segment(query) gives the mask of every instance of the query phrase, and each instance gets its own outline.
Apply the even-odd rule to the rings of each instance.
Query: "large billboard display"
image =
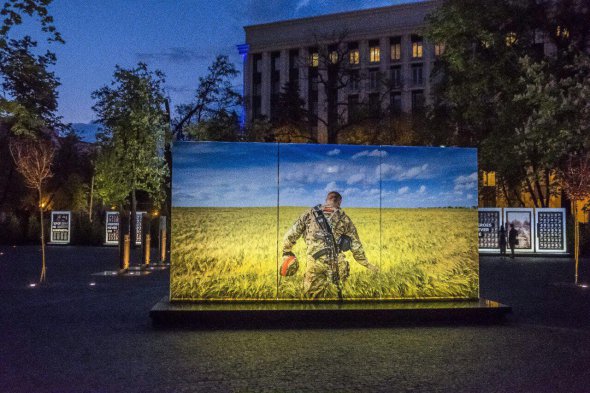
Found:
[[[258,143],[183,142],[175,144],[173,152],[173,196],[171,254],[171,300],[323,300],[450,299],[478,297],[477,153],[474,149],[410,147]]]

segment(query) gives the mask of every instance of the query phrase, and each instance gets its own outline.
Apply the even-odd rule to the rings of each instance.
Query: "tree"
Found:
[[[164,75],[159,71],[149,71],[146,64],[140,62],[135,68],[127,69],[116,67],[111,85],[96,90],[91,96],[97,101],[93,108],[102,127],[99,142],[100,149],[96,165],[96,191],[106,203],[123,205],[129,198],[131,214],[131,244],[135,244],[135,217],[137,209],[137,192],[141,190],[146,192],[156,205],[164,200],[163,183],[168,173],[168,168],[162,154],[165,136],[168,129],[166,110],[166,99],[163,91]]]
[[[5,0],[0,13],[0,18],[1,22],[0,29],[0,48],[6,47],[10,30],[15,26],[22,24],[24,16],[32,17],[37,16],[41,25],[41,30],[48,35],[48,42],[57,42],[64,43],[60,34],[56,29],[53,23],[53,18],[48,12],[48,7],[53,0]]]
[[[190,132],[184,129],[188,127],[201,125],[199,123],[210,121],[218,125],[222,123],[229,128],[235,128],[237,116],[236,110],[241,102],[241,95],[233,88],[233,79],[238,75],[238,71],[226,55],[218,55],[213,63],[208,68],[208,74],[204,77],[200,77],[198,86],[192,103],[177,106],[178,117],[173,126],[173,139],[178,139],[190,138]],[[200,135],[199,132],[191,131],[195,135]]]
[[[13,141],[10,146],[10,151],[16,165],[18,172],[23,176],[26,186],[37,191],[38,205],[40,220],[40,234],[42,254],[42,267],[39,282],[44,282],[46,278],[46,265],[45,242],[43,213],[44,207],[44,193],[43,187],[46,181],[53,176],[51,168],[54,155],[54,149],[49,142],[43,142],[26,139],[22,139],[19,141]]]
[[[578,275],[580,244],[580,238],[578,214],[578,203],[590,197],[590,153],[586,151],[578,154],[570,154],[565,167],[561,173],[564,190],[572,202],[573,206],[574,226],[574,246],[575,268],[575,284],[578,285]]]
[[[588,15],[587,1],[549,2],[534,1],[448,0],[430,17],[426,35],[431,42],[444,43],[445,51],[435,68],[433,105],[429,113],[430,127],[434,132],[434,144],[476,146],[480,151],[480,168],[485,171],[495,171],[501,188],[507,200],[520,198],[521,190],[526,191],[537,208],[547,206],[551,195],[557,191],[552,178],[563,152],[562,137],[554,133],[557,120],[547,115],[551,106],[557,104],[551,77],[557,82],[567,76],[567,66],[574,58],[568,48],[573,47],[580,51],[589,31],[587,23],[571,16],[566,2],[584,15]],[[556,48],[551,57],[545,57],[543,42],[538,40],[542,35]]]

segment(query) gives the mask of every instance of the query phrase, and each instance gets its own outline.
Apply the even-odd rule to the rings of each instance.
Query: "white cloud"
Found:
[[[335,156],[340,154],[341,152],[341,150],[336,148],[335,149],[328,151],[327,154],[329,156]]]
[[[307,7],[310,3],[311,0],[300,0],[297,4],[295,10],[296,14],[299,11],[303,8]]]
[[[333,165],[331,166],[327,166],[326,168],[326,172],[331,174],[338,173],[339,171],[339,166],[337,165]]]
[[[430,174],[428,170],[429,168],[428,164],[424,164],[419,166],[415,166],[407,169],[397,165],[387,164],[384,163],[379,165],[376,170],[377,175],[381,174],[383,180],[394,180],[399,181],[415,179],[423,179],[428,178]]]
[[[408,193],[409,189],[409,187],[407,186],[403,186],[405,187],[401,187],[398,191],[398,194],[401,195]]]
[[[478,175],[477,172],[474,172],[469,175],[456,177],[454,181],[455,186],[454,187],[454,191],[458,193],[463,193],[463,191],[473,191],[477,190]]]
[[[337,190],[338,188],[337,183],[334,181],[330,182],[329,182],[324,189],[324,191],[328,192]]]
[[[422,185],[419,188],[418,193],[420,194],[424,194],[426,191],[426,186]]]
[[[352,175],[348,178],[347,183],[349,185],[353,185],[363,181],[365,178],[365,174],[363,173],[357,173]]]
[[[371,151],[367,150],[362,151],[353,155],[352,158],[354,160],[363,157],[386,157],[388,152],[381,150],[376,149]]]

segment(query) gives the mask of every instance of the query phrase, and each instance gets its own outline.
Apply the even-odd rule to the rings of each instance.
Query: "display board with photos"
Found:
[[[535,209],[537,235],[536,236],[536,248],[537,252],[566,252],[566,213],[564,208],[544,208],[544,209]]]
[[[119,212],[111,211],[106,212],[105,227],[105,245],[118,245],[119,239],[119,233],[120,223]],[[136,214],[136,245],[141,245],[142,221],[143,214],[147,213],[144,211],[137,211]]]
[[[502,225],[502,208],[480,208],[478,211],[478,220],[479,224],[478,228],[479,250],[484,252],[487,251],[499,251],[500,246],[499,243],[499,232]]]
[[[535,246],[534,235],[535,237],[534,210],[531,208],[504,208],[504,222],[507,232],[507,240],[512,225],[514,225],[514,229],[518,232],[517,237],[517,243],[515,247],[515,252],[533,252]]]
[[[107,211],[105,219],[105,245],[118,245],[119,239],[119,212],[113,211]]]
[[[170,299],[174,301],[243,300],[324,300],[473,299],[479,296],[477,185],[477,153],[475,149],[453,148],[256,143],[180,142],[174,144],[173,161]]]
[[[69,244],[71,236],[71,211],[51,211],[50,236],[50,244]]]

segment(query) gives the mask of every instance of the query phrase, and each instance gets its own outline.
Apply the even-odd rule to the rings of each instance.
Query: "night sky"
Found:
[[[46,45],[38,24],[26,18],[23,25],[13,31],[13,38],[27,33],[40,42],[40,50],[50,49],[57,54],[58,61],[54,70],[61,81],[59,104],[59,112],[65,122],[88,123],[93,120],[91,92],[110,82],[116,64],[129,68],[139,61],[146,62],[150,67],[161,69],[167,76],[167,90],[173,106],[190,101],[200,76],[204,75],[217,54],[227,54],[241,71],[241,60],[235,46],[245,41],[243,26],[280,20],[412,2],[417,0],[211,0],[177,1],[102,0],[91,2],[80,0],[54,0],[49,9],[55,20],[56,26],[66,41],[65,45],[56,44]],[[240,75],[234,83],[241,92],[242,80]]]
[[[453,148],[296,144],[233,143],[213,142],[181,142],[175,144],[173,152],[173,206],[200,207],[260,207],[277,205],[277,176],[280,206],[313,206],[324,201],[328,191],[339,191],[343,197],[343,207],[377,207],[392,208],[443,207],[477,207],[477,149]]]

